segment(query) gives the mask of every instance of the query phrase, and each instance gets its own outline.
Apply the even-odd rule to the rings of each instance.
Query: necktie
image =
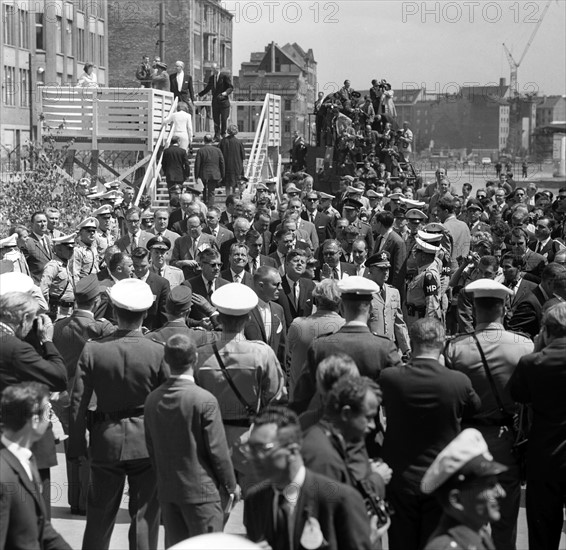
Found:
[[[235,274],[234,277],[234,282],[237,283],[241,283],[241,275],[239,274]]]
[[[537,253],[541,254],[540,253],[542,249],[542,242],[539,241],[537,244],[536,250],[536,254]]]
[[[252,275],[254,274],[258,267],[257,262],[257,258],[254,258],[252,261]]]
[[[275,543],[275,550],[287,550],[291,548],[290,543],[290,526],[291,522],[290,520],[291,512],[289,504],[283,493],[279,493],[278,498],[276,514],[276,531],[277,535]]]
[[[211,296],[211,293],[212,295],[214,289],[213,288],[213,281],[208,281],[208,288],[207,293],[209,300]]]
[[[44,236],[42,239],[42,245],[47,255],[51,258],[51,248],[48,240],[47,237]]]
[[[132,246],[132,250],[138,247],[138,240],[136,235],[134,234],[132,234],[131,239]]]
[[[337,268],[335,268],[337,267],[333,268],[332,273],[334,279],[338,280],[339,278]]]

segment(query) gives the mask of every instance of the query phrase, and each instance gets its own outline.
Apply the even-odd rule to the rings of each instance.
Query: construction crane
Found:
[[[504,42],[503,45],[504,49],[507,56],[511,71],[510,78],[510,87],[511,91],[514,95],[518,95],[518,69],[525,57],[530,47],[551,4],[552,0],[548,0],[539,19],[536,24],[523,52],[523,53],[518,62],[515,61],[511,53]]]

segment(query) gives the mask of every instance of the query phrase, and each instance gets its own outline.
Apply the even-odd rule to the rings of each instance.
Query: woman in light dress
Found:
[[[84,71],[81,76],[80,76],[76,87],[84,87],[88,88],[90,87],[95,88],[99,87],[96,74],[94,71],[94,65],[88,61],[84,66]]]
[[[177,112],[173,113],[166,118],[164,124],[173,123],[173,132],[172,137],[179,137],[179,146],[187,151],[192,142],[193,136],[193,131],[192,118],[187,104],[183,102],[179,102],[177,108]]]

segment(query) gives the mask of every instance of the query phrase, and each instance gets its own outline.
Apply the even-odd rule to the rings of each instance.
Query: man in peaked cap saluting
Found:
[[[126,476],[129,484],[130,511],[132,520],[130,531],[130,549],[145,548],[156,548],[159,525],[159,508],[157,497],[155,473],[151,465],[145,439],[143,419],[145,398],[169,377],[169,369],[163,361],[164,346],[144,337],[141,329],[144,318],[155,298],[148,284],[140,280],[127,278],[118,282],[108,290],[118,324],[116,332],[110,336],[87,342],[78,362],[75,381],[71,394],[70,432],[68,455],[73,460],[87,455],[86,431],[88,418],[90,441],[91,476],[88,495],[87,519],[82,548],[108,549],[120,503]],[[88,411],[93,392],[97,397],[97,411]]]
[[[501,516],[498,499],[505,496],[505,492],[499,483],[497,476],[509,470],[506,466],[494,461],[480,432],[474,429],[466,429],[441,451],[423,477],[420,488],[424,494],[434,494],[440,502],[443,509],[443,517],[424,550],[495,550],[495,546],[485,527],[487,523],[497,522]]]
[[[462,427],[473,427],[480,431],[496,460],[510,467],[501,477],[500,481],[506,493],[501,500],[501,518],[491,526],[493,539],[497,548],[514,548],[517,534],[517,523],[520,501],[520,474],[518,462],[512,451],[514,436],[509,426],[516,411],[516,406],[509,392],[509,381],[521,358],[532,352],[534,346],[530,338],[504,329],[503,322],[506,298],[512,294],[512,290],[491,279],[479,279],[464,287],[466,292],[472,294],[476,316],[475,333],[457,337],[448,344],[444,353],[446,366],[464,373],[470,378],[474,389],[481,399],[481,408],[472,416],[462,418]]]

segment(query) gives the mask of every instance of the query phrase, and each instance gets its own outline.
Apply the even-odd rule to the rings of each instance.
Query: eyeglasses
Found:
[[[271,454],[277,450],[285,447],[277,444],[274,442],[261,445],[253,444],[246,444],[241,447],[245,455],[249,457],[264,458]]]
[[[207,262],[201,262],[204,264],[211,266],[213,268],[221,268],[222,264],[223,263]]]
[[[320,199],[314,198],[309,198],[305,200],[307,200],[307,202],[316,202]]]

